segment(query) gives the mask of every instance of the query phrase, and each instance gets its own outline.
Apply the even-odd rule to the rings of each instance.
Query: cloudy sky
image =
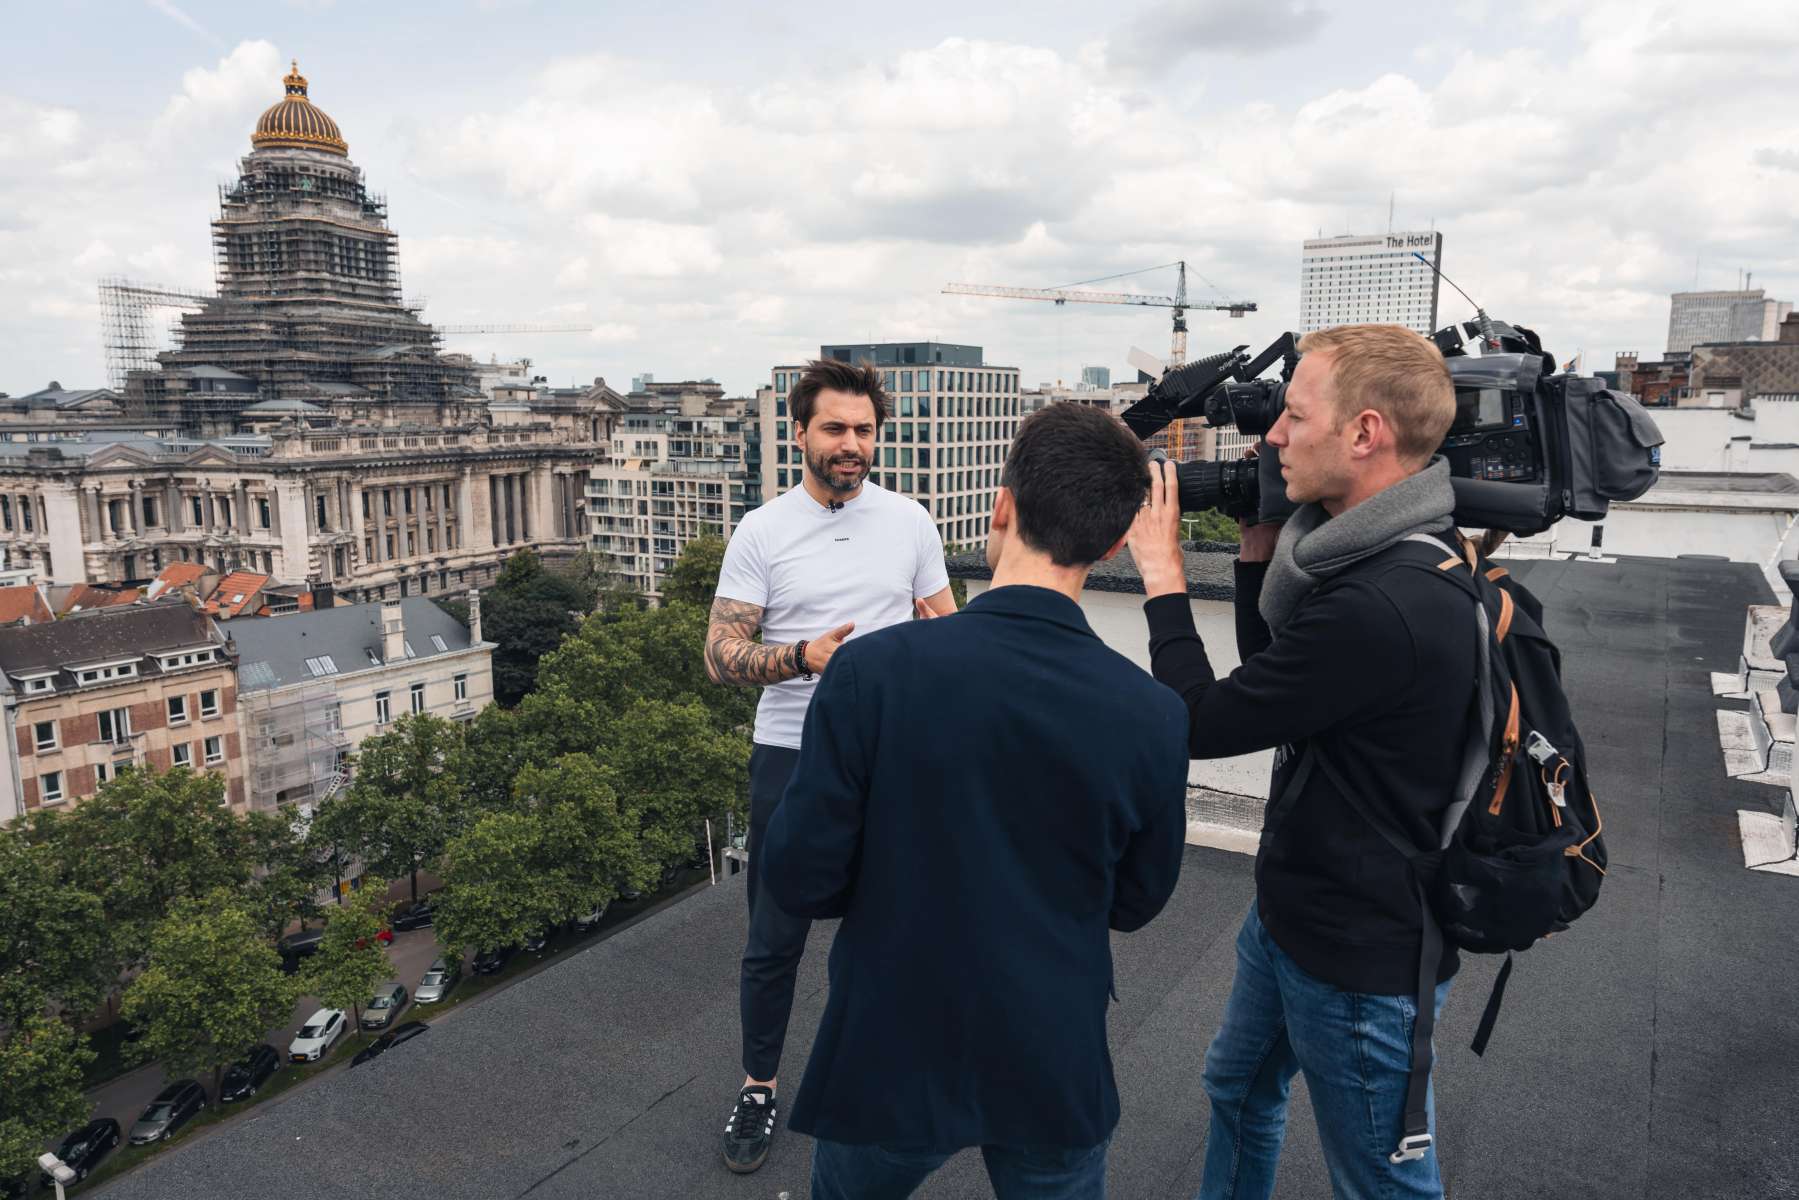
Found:
[[[1052,287],[1186,258],[1196,294],[1257,300],[1254,317],[1192,314],[1192,352],[1266,341],[1295,322],[1302,238],[1386,230],[1391,197],[1397,227],[1443,230],[1446,272],[1495,315],[1538,328],[1552,351],[1607,368],[1616,349],[1662,350],[1670,290],[1734,286],[1745,268],[1777,298],[1799,299],[1799,111],[1792,94],[1799,33],[1791,0],[1536,0],[1345,4],[1318,0],[857,4],[421,2],[69,0],[12,9],[0,70],[0,392],[104,383],[94,284],[108,273],[190,288],[211,286],[209,222],[259,112],[276,100],[294,56],[400,232],[404,288],[436,322],[587,322],[591,334],[457,337],[451,349],[533,359],[553,380],[713,377],[740,393],[825,342],[928,338],[978,344],[1029,382],[1076,378],[1083,363],[1123,369],[1130,346],[1167,353],[1165,311],[941,296],[949,280]],[[1165,292],[1172,270],[1116,285]],[[1472,315],[1450,292],[1441,320]]]

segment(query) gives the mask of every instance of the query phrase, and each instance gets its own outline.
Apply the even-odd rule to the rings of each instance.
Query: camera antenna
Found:
[[[1479,330],[1486,349],[1497,350],[1501,348],[1500,336],[1493,323],[1483,308],[1479,305],[1435,264],[1416,251],[1412,251],[1412,256],[1432,270],[1435,275],[1457,291],[1476,311],[1475,323]]]

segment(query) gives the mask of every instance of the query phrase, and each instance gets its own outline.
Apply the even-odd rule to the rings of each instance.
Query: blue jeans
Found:
[[[1443,1196],[1434,1147],[1421,1159],[1394,1165],[1387,1159],[1398,1143],[1409,1075],[1412,1028],[1417,1006],[1413,996],[1345,992],[1305,973],[1273,942],[1252,904],[1237,940],[1238,966],[1223,1022],[1208,1050],[1203,1078],[1212,1108],[1200,1200],[1266,1200],[1274,1191],[1276,1165],[1284,1137],[1290,1080],[1303,1070],[1337,1200],[1437,1200]],[[1451,987],[1447,980],[1436,989],[1435,1002],[1439,1013]]]
[[[811,1200],[904,1200],[950,1157],[951,1153],[906,1151],[868,1145],[853,1145],[822,1140],[815,1141],[811,1177]],[[983,1145],[982,1153],[996,1200],[1104,1200],[1107,1142],[1097,1146],[1071,1150],[1055,1148],[1025,1149]]]

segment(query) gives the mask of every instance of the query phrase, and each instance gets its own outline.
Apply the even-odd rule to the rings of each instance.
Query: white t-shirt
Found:
[[[762,632],[766,644],[782,645],[818,638],[848,621],[856,623],[850,639],[915,617],[914,600],[933,595],[949,585],[941,539],[927,511],[916,502],[865,481],[858,495],[833,512],[798,486],[747,514],[732,535],[722,565],[716,595],[763,607]],[[796,678],[763,688],[754,731],[754,742],[798,749],[806,712],[817,681]]]

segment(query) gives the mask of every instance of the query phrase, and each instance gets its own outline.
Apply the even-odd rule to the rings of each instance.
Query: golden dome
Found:
[[[283,99],[262,114],[252,135],[252,143],[257,148],[294,148],[315,150],[347,156],[347,145],[334,121],[309,100],[307,80],[299,74],[296,59],[291,72],[283,80],[286,93]]]

